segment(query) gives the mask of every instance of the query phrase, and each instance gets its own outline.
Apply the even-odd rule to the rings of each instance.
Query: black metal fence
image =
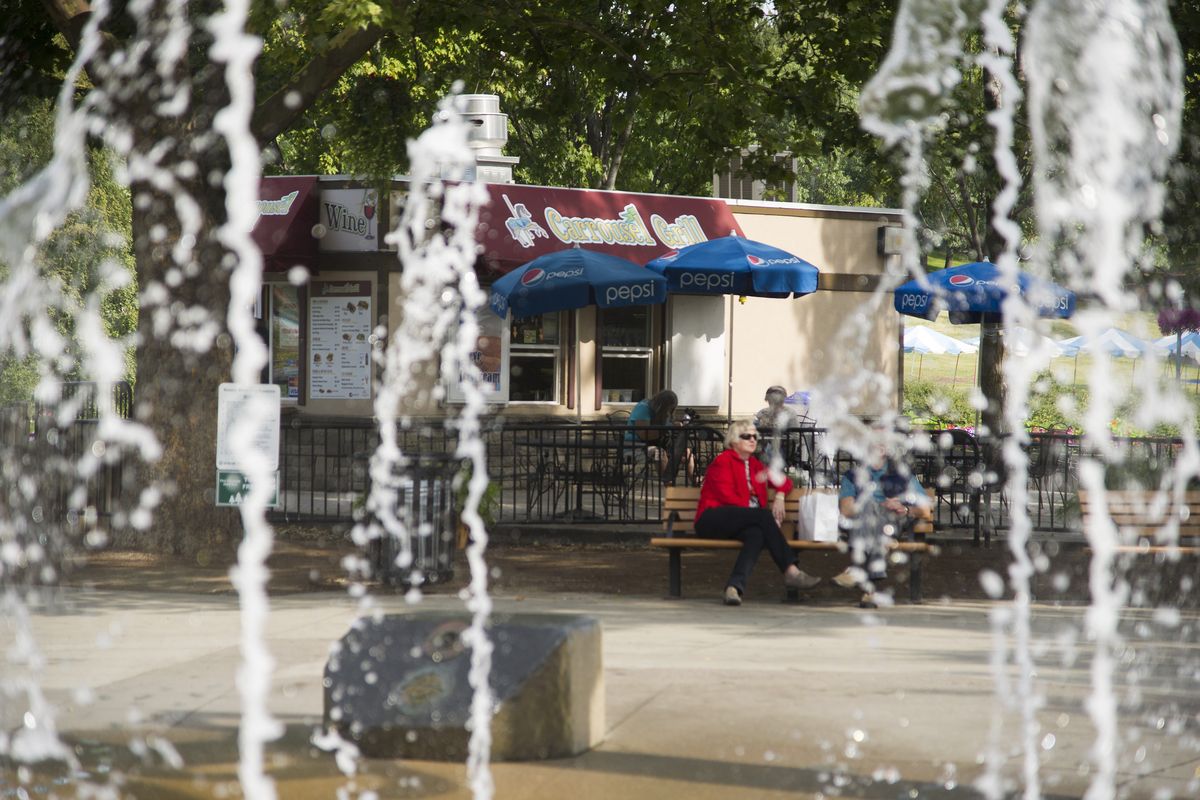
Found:
[[[639,438],[623,423],[552,420],[516,421],[496,417],[483,426],[489,476],[498,490],[494,518],[501,523],[585,522],[650,524],[658,522],[663,488],[666,484],[698,485],[709,463],[723,448],[723,422],[639,429]],[[97,438],[98,414],[93,385],[69,384],[62,394],[72,402],[57,409],[29,404],[0,408],[0,436],[9,506],[28,505],[31,519],[49,515],[64,519],[111,514],[121,496],[124,473],[121,461],[103,457],[104,443]],[[334,522],[351,520],[368,491],[368,462],[380,440],[374,420],[288,415],[281,430],[281,505],[272,515],[278,521]],[[996,457],[987,453],[968,431],[952,430],[911,433],[908,462],[923,485],[936,491],[935,525],[940,531],[965,530],[979,538],[1007,528],[1013,512]],[[1081,436],[1065,433],[1034,433],[1026,447],[1028,459],[1027,509],[1036,529],[1054,534],[1078,530],[1078,468],[1084,454]],[[853,461],[845,452],[830,452],[826,430],[802,427],[762,440],[764,459],[776,447],[787,471],[799,485],[835,488]],[[1114,486],[1133,480],[1144,486],[1156,486],[1174,463],[1183,442],[1168,438],[1130,438],[1116,440],[1126,459],[1108,470]],[[454,454],[458,439],[451,420],[419,420],[397,430],[398,446],[404,454]],[[126,384],[114,388],[113,406],[123,417],[129,414],[131,394]],[[79,456],[94,455],[86,469],[79,469]]]
[[[58,562],[58,549],[65,547],[71,536],[89,532],[98,520],[112,515],[122,493],[124,467],[98,436],[100,411],[94,383],[66,383],[61,386],[60,402],[53,406],[37,402],[15,403],[0,408],[0,506],[4,507],[12,539],[30,553],[39,548],[44,556],[29,559],[31,571]],[[127,383],[113,387],[112,407],[119,415],[128,416],[132,394]],[[4,582],[10,583],[17,578],[10,569],[4,572]],[[45,576],[31,574],[25,577],[33,581],[43,580]]]
[[[658,521],[664,484],[697,485],[711,460],[724,448],[722,423],[640,429],[653,441],[634,440],[630,427],[603,422],[507,421],[497,418],[483,428],[489,476],[498,488],[497,522],[542,523],[573,521],[596,523],[653,523]],[[284,423],[281,458],[282,484],[279,520],[348,521],[368,489],[367,463],[378,442],[378,431],[370,420],[332,420],[295,416]],[[910,452],[911,468],[923,485],[936,491],[935,524],[939,529],[962,529],[983,537],[1007,527],[1012,510],[1002,489],[1003,478],[987,467],[987,459],[974,437],[964,431],[914,432]],[[1076,492],[1081,438],[1064,434],[1033,434],[1029,447],[1029,512],[1035,528],[1045,531],[1067,531],[1078,527]],[[824,428],[802,428],[763,438],[763,449],[778,447],[785,469],[798,485],[836,489],[843,473],[855,463],[846,452],[829,452]],[[403,453],[454,453],[456,432],[438,420],[398,430],[398,445]],[[1179,441],[1129,439],[1128,446],[1168,463]]]

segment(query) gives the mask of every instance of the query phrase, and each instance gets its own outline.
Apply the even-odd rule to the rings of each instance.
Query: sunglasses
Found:
[[[757,440],[759,436],[755,433],[744,433],[739,435],[739,439],[746,441]]]

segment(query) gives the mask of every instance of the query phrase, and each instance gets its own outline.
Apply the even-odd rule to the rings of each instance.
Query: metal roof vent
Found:
[[[460,96],[463,103],[463,117],[472,127],[468,134],[468,144],[474,150],[476,163],[475,174],[466,176],[487,183],[513,183],[512,167],[519,162],[518,158],[503,155],[503,150],[508,138],[507,126],[508,116],[500,112],[499,96],[490,94],[466,94]]]

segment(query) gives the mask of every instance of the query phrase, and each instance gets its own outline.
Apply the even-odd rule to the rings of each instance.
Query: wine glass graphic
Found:
[[[370,240],[376,239],[371,232],[370,223],[375,213],[375,199],[374,195],[367,195],[364,201],[363,212],[368,221],[368,231],[365,239]]]

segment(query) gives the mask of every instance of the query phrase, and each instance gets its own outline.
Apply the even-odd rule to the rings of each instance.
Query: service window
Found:
[[[635,403],[649,395],[653,350],[651,344],[651,310],[648,305],[603,310],[600,314],[599,328],[602,338],[601,354],[602,396],[605,403]]]
[[[561,384],[562,354],[561,320],[559,314],[554,313],[525,318],[512,319],[510,331],[510,402],[538,402],[559,403],[559,388]]]
[[[266,284],[255,310],[255,315],[259,321],[257,327],[259,334],[269,347],[269,359],[261,377],[261,382],[279,385],[283,402],[298,402],[300,397],[302,359],[301,354],[300,313],[301,303],[300,288],[289,284]]]

